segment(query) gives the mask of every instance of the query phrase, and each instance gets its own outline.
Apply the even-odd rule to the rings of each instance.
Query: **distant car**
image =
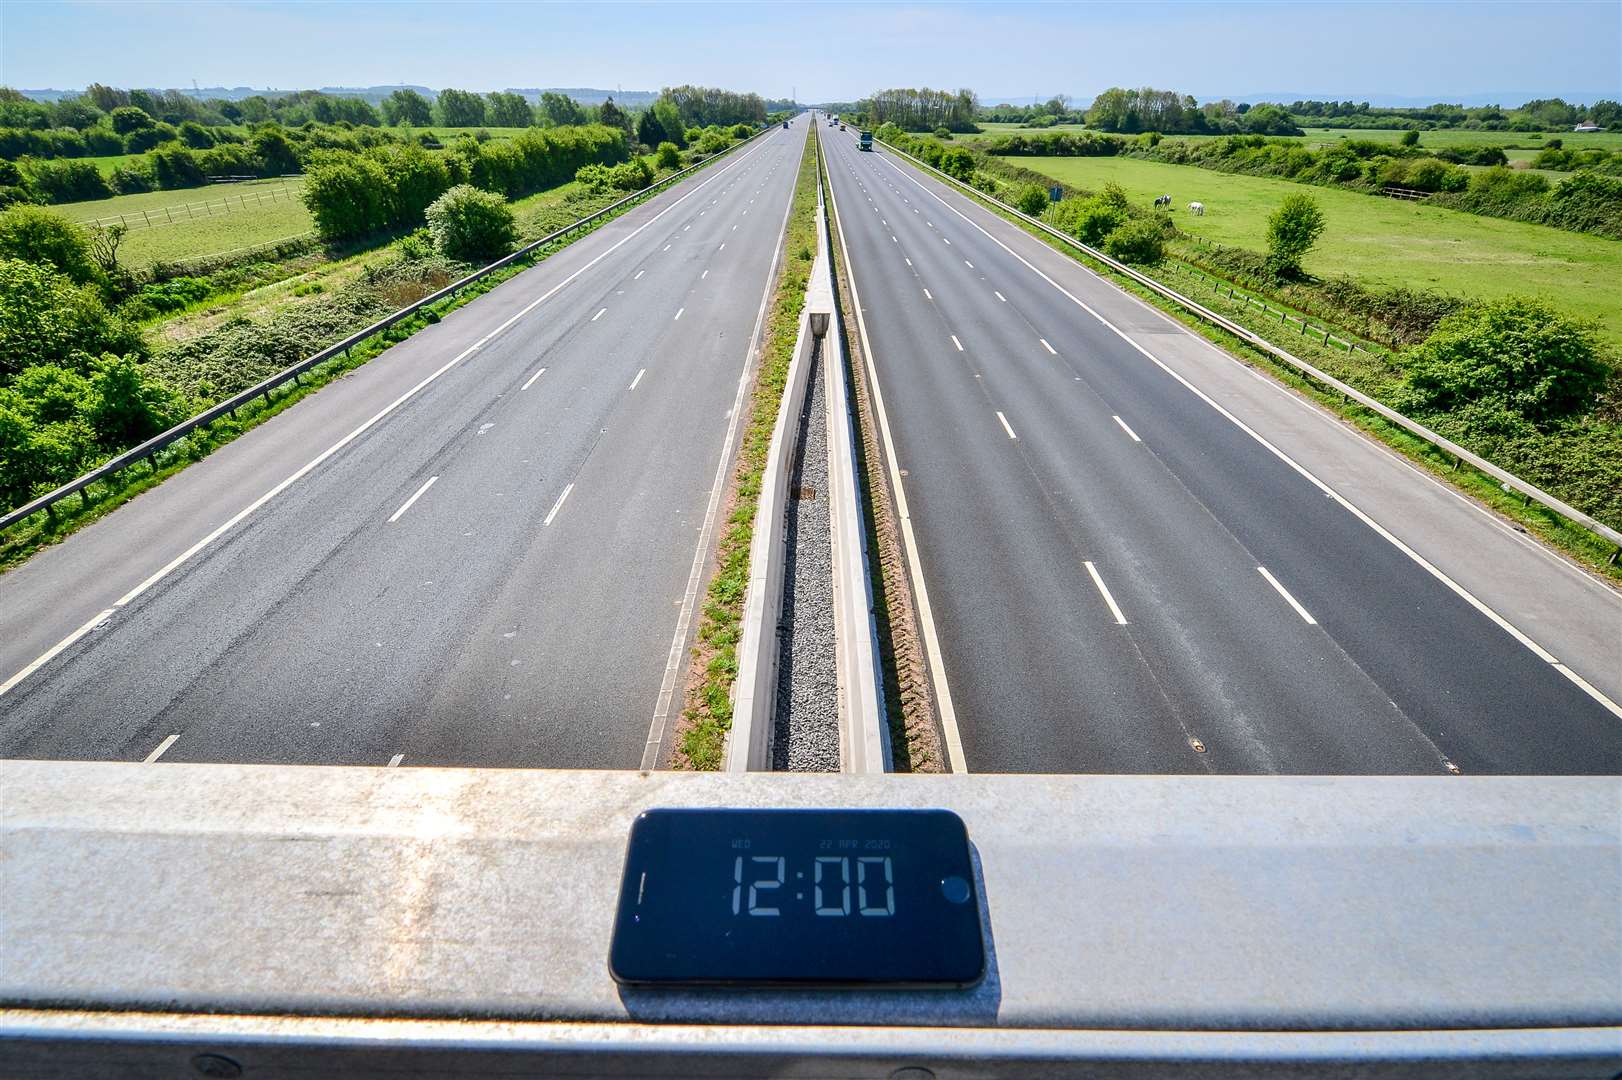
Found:
[[[782,124],[782,128],[786,130],[790,127],[789,121],[785,120]]]
[[[844,131],[846,130],[846,125],[843,123],[839,123],[839,130]]]

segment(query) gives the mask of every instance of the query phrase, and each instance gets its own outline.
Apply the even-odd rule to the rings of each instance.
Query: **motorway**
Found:
[[[714,528],[808,120],[760,137],[466,306],[0,579],[0,757],[287,763],[631,767],[658,759],[673,696],[686,676],[688,627],[713,550]]]
[[[1622,603],[1616,594],[1415,469],[890,152],[859,153],[852,133],[820,130],[886,435],[922,609],[938,706],[954,768],[974,771],[1290,773],[1622,773],[1622,715],[1613,703],[1622,674]]]

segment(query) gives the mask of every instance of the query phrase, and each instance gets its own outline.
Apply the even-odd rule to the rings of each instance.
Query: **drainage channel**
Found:
[[[825,339],[817,340],[811,359],[804,402],[795,424],[795,445],[788,481],[783,601],[778,628],[778,673],[771,766],[774,771],[837,772],[841,769],[839,689],[830,494]]]

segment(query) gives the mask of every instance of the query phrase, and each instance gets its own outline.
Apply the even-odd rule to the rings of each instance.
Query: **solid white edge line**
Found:
[[[733,464],[733,455],[757,352],[762,346],[761,334],[775,280],[793,201],[791,185],[756,319],[745,355],[744,369],[740,376],[720,457],[717,466],[672,639],[641,762],[642,770],[653,770],[662,764],[659,759],[679,676],[687,662],[686,644],[724,490]],[[809,141],[807,137],[803,142],[793,175],[796,181]]]
[[[92,618],[0,685],[0,696],[2,696],[88,633],[100,625],[116,612],[116,608],[108,608]]]
[[[544,366],[535,372],[521,387],[521,391],[527,391],[530,387],[540,376],[544,374],[547,369]]]
[[[1092,579],[1098,591],[1108,606],[1115,620],[1118,625],[1127,625],[1127,620],[1092,561],[1084,561],[1084,565]]]
[[[1308,625],[1317,625],[1317,621],[1313,617],[1274,576],[1265,566],[1257,566],[1258,571],[1267,581],[1289,604]]]
[[[887,164],[984,235],[1152,362],[1287,465],[1318,488],[1462,599],[1546,663],[1563,666],[1551,653],[1362,510],[1151,353],[1118,327],[1027,260],[886,157]],[[1584,680],[1577,684],[1607,710],[1622,717],[1622,709],[1608,696]],[[1243,366],[1243,362],[1214,344],[1212,350],[1229,362]],[[1077,260],[1070,260],[1081,270],[1109,283]],[[1291,397],[1283,386],[1268,380],[1279,392]],[[1185,331],[1197,341],[1204,341],[1190,331]]]
[[[1141,443],[1141,439],[1135,432],[1120,416],[1114,415],[1112,418],[1133,441]]]
[[[1597,700],[1615,716],[1622,720],[1622,707],[1592,685],[1580,675],[1562,663],[1556,662],[1552,666],[1558,671],[1591,696]]]
[[[640,382],[646,372],[647,368],[641,368],[628,387],[628,390],[634,390]]]
[[[438,479],[439,475],[432,475],[387,519],[390,524],[397,522],[400,518]]]
[[[997,411],[996,415],[1004,428],[1010,440],[1017,440],[1017,436],[1002,411]]]
[[[1052,355],[1057,355],[1056,351],[1046,339],[1040,338],[1039,339],[1040,344]]]
[[[157,762],[162,756],[178,739],[180,733],[172,733],[159,743],[157,747],[143,759],[143,764],[151,764]]]
[[[870,343],[848,244],[845,237],[833,185],[830,181],[828,189],[841,249],[845,255],[845,267],[875,411],[879,427],[902,535],[919,625],[923,634],[935,703],[946,745],[947,763],[953,773],[969,773],[932,610],[891,431],[876,370],[874,353]]]

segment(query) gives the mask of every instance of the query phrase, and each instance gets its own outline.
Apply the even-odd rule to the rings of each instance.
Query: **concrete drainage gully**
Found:
[[[817,249],[793,355],[764,470],[752,544],[738,658],[733,721],[725,756],[726,771],[886,772],[890,766],[889,730],[884,708],[864,530],[859,502],[853,426],[847,389],[848,362],[838,325],[827,222],[819,175]]]

